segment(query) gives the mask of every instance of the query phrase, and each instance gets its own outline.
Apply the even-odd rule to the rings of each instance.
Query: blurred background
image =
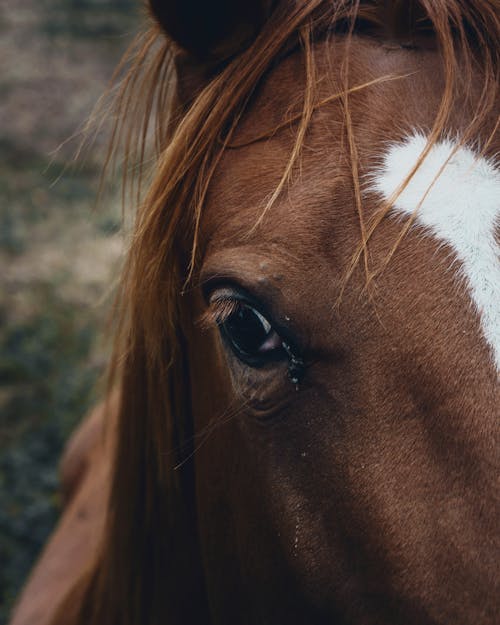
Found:
[[[0,625],[6,623],[14,601],[59,515],[58,464],[67,437],[99,395],[99,384],[110,348],[104,339],[113,286],[119,271],[122,253],[121,212],[118,189],[105,195],[105,202],[95,205],[106,147],[106,132],[99,134],[95,143],[75,166],[70,164],[81,137],[75,136],[106,87],[117,63],[142,22],[141,0],[2,0],[0,7]]]

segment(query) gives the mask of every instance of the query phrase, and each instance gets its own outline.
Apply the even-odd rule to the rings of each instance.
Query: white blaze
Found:
[[[498,240],[500,221],[500,170],[490,161],[465,146],[459,147],[452,140],[443,140],[434,145],[406,187],[397,198],[392,211],[409,216],[415,214],[415,223],[451,247],[460,263],[460,272],[468,286],[470,294],[479,314],[483,334],[491,349],[496,368],[500,372],[500,246]],[[379,193],[387,200],[393,197],[418,161],[427,143],[427,138],[419,134],[414,134],[401,143],[392,145],[385,154],[382,166],[371,179],[370,189]]]

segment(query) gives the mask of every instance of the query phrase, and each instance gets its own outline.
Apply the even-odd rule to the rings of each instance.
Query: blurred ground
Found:
[[[93,210],[104,155],[105,137],[100,137],[78,169],[64,170],[78,143],[70,140],[56,153],[56,148],[76,131],[104,90],[116,64],[140,24],[138,0],[4,0],[0,6],[0,625],[4,624],[23,581],[58,516],[57,465],[66,437],[97,396],[96,384],[106,361],[109,346],[102,341],[113,282],[118,272],[122,248],[120,208],[116,193],[108,198],[106,205]]]

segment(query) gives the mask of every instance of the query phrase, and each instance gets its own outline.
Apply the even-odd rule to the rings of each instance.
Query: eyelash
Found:
[[[215,326],[219,326],[226,322],[239,308],[241,305],[239,301],[233,298],[227,297],[219,297],[210,301],[209,307],[201,316],[198,321],[199,325],[204,329],[209,329]]]

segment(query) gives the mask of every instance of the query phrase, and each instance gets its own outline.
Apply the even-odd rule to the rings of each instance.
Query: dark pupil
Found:
[[[260,348],[268,336],[268,332],[256,313],[252,308],[245,306],[241,306],[237,311],[233,313],[223,325],[224,330],[228,338],[238,350],[248,355],[257,354]]]

